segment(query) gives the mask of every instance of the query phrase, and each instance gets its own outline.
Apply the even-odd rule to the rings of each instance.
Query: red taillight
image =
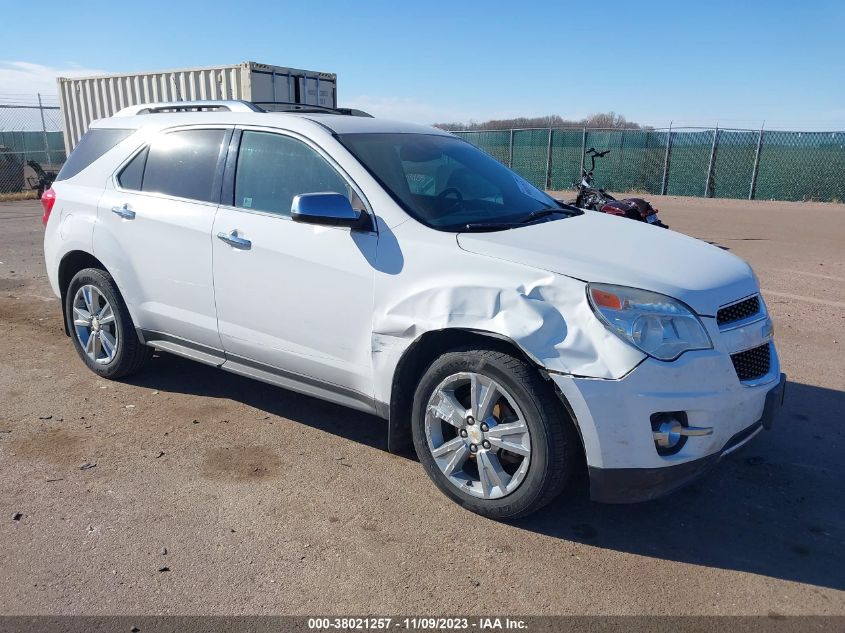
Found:
[[[56,200],[56,192],[51,188],[44,191],[41,197],[41,203],[44,210],[42,221],[43,226],[46,227],[53,207]]]
[[[625,212],[621,209],[609,204],[607,204],[602,206],[600,210],[605,213],[612,215],[619,216],[624,216]]]

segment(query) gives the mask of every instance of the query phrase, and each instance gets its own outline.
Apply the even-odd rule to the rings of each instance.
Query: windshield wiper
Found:
[[[468,223],[458,227],[461,232],[478,232],[493,231],[506,230],[520,225],[516,222],[503,222],[482,222]]]
[[[545,217],[556,214],[563,214],[571,216],[580,214],[576,210],[563,207],[556,208],[552,207],[546,207],[531,212],[519,221],[522,224],[526,224]]]
[[[480,232],[505,230],[527,225],[532,222],[552,215],[559,214],[567,216],[581,215],[584,212],[574,207],[564,206],[560,207],[545,207],[534,211],[522,218],[516,220],[506,221],[475,222],[464,224],[451,225],[443,228],[447,230],[456,230],[462,232]]]

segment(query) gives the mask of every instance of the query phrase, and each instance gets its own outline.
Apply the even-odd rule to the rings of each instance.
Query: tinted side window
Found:
[[[119,143],[135,132],[135,129],[89,129],[83,136],[66,161],[56,178],[57,181],[64,180],[75,176]]]
[[[151,145],[148,152],[141,190],[147,192],[154,192],[203,201],[216,201],[217,197],[212,190],[219,156],[226,131],[221,129],[213,130],[186,130],[168,133],[157,138]]]
[[[289,216],[293,198],[299,193],[334,192],[349,196],[351,191],[346,182],[326,160],[305,143],[289,137],[271,133],[243,131],[236,171],[234,206],[271,212]]]
[[[121,187],[125,189],[140,191],[142,187],[144,169],[149,148],[145,148],[132,159],[124,168],[118,176],[118,181]]]

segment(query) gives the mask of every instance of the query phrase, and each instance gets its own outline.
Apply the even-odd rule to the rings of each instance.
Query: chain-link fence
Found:
[[[595,183],[609,191],[708,197],[789,200],[845,201],[845,132],[799,132],[697,128],[637,129],[542,128],[493,131],[467,131],[454,133],[484,150],[539,187],[552,190],[570,190],[579,177],[586,149],[610,150],[609,155],[596,160]]]
[[[552,190],[571,189],[579,176],[586,148],[611,151],[596,162],[595,183],[608,191],[714,197],[787,200],[845,201],[845,132],[801,132],[692,128],[646,129],[543,128],[455,132],[512,168],[537,186]],[[55,96],[42,99],[40,95],[0,95],[0,195],[36,195],[50,182],[65,160],[61,115]]]
[[[43,100],[38,96],[27,97],[21,96],[0,97],[0,199],[5,197],[28,196],[38,197],[43,189],[48,186],[66,159],[59,106],[49,103],[56,100]]]

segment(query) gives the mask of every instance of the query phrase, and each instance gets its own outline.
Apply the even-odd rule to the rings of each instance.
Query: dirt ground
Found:
[[[414,458],[387,454],[385,421],[161,353],[142,374],[124,382],[101,381],[85,368],[62,331],[59,304],[48,288],[42,257],[40,208],[35,201],[0,204],[0,614],[523,614],[845,614],[845,205],[654,198],[664,220],[674,228],[726,247],[753,263],[774,320],[783,367],[789,376],[785,406],[777,423],[700,482],[667,498],[631,507],[591,504],[580,491],[528,519],[508,524],[489,521],[462,510],[435,490]]]

